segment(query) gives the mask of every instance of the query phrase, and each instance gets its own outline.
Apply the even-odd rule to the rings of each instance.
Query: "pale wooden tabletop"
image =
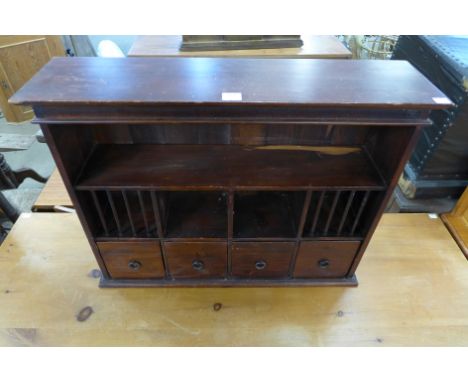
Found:
[[[65,187],[62,179],[57,169],[55,169],[49,178],[47,182],[33,206],[33,211],[51,211],[57,206],[72,207],[73,205],[68,193]]]
[[[385,214],[358,270],[359,287],[261,288],[99,289],[95,261],[75,214],[33,213],[22,215],[0,248],[0,263],[2,270],[0,283],[0,346],[26,345],[47,346],[80,345],[160,345],[285,345],[330,345],[391,346],[468,345],[468,263],[440,219],[431,219],[425,214]],[[94,312],[84,321],[77,321],[77,314],[88,306]]]
[[[303,46],[299,48],[267,49],[241,50],[208,51],[192,52],[180,52],[179,47],[182,40],[182,35],[168,35],[164,36],[138,36],[128,53],[128,57],[146,57],[151,56],[168,57],[179,56],[202,57],[219,57],[221,56],[240,57],[305,58],[352,58],[352,53],[335,37],[330,35],[300,36],[303,40]]]

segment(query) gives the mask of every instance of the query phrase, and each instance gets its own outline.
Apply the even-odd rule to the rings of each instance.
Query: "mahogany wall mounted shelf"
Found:
[[[429,123],[428,115],[431,110],[448,108],[452,103],[411,65],[403,61],[193,58],[54,58],[10,100],[13,104],[32,105],[102,272],[101,286],[243,286],[356,285],[355,271],[422,128]]]

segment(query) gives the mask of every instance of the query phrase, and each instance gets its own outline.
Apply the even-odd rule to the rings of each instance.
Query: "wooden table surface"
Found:
[[[239,50],[208,51],[192,52],[180,52],[179,49],[182,39],[182,35],[168,35],[164,36],[139,36],[135,41],[128,53],[128,57],[137,57],[158,56],[163,57],[180,56],[203,57],[237,56],[242,57],[303,58],[351,58],[352,54],[336,37],[328,35],[305,36],[301,36],[303,40],[303,46],[299,48],[267,49]]]
[[[425,214],[386,214],[379,226],[357,273],[361,285],[356,288],[330,287],[303,288],[99,289],[95,262],[75,214],[33,213],[22,215],[0,248],[0,307],[0,345],[90,345],[272,345],[350,345],[373,346],[410,345],[468,345],[468,263],[440,219],[431,219]],[[94,312],[88,318],[79,312],[88,307]]]
[[[63,183],[63,181],[57,169],[55,169],[49,178],[47,182],[33,206],[33,211],[53,211],[56,206],[72,207],[73,205]]]

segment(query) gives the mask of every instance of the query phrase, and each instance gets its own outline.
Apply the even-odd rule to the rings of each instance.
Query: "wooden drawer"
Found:
[[[295,243],[289,242],[243,242],[232,244],[232,275],[239,277],[269,278],[280,277],[278,278],[287,277],[291,257],[295,247]]]
[[[317,278],[330,277],[337,278],[346,276],[356,253],[360,245],[360,241],[303,241],[300,245],[296,261],[294,273],[294,277],[299,278]]]
[[[112,278],[135,279],[163,278],[165,274],[161,254],[159,241],[145,242],[136,242],[116,241],[114,242],[98,242],[97,245],[108,270]]]
[[[219,242],[166,242],[164,244],[166,259],[167,257],[168,267],[172,277],[176,279],[189,278],[218,277],[225,277],[227,268],[227,243]]]

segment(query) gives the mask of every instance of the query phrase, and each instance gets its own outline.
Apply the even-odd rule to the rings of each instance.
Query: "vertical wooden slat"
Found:
[[[116,225],[119,237],[122,236],[122,233],[120,221],[118,215],[113,199],[112,195],[110,191],[106,190],[106,193],[109,204],[110,204],[113,215]]]
[[[97,210],[99,218],[100,218],[101,224],[102,225],[106,236],[109,236],[109,232],[107,224],[102,210],[98,199],[95,191],[90,191],[92,196],[93,201]]]
[[[228,201],[227,205],[228,221],[228,237],[227,260],[227,275],[231,275],[232,265],[232,247],[231,249],[232,244],[233,230],[234,208],[234,193],[231,189],[228,193]]]
[[[308,190],[305,197],[302,210],[298,228],[296,238],[300,239],[303,233],[303,231],[305,223],[309,209],[313,191],[309,190]]]
[[[342,191],[336,191],[335,194],[332,204],[326,223],[323,234],[324,235],[326,236],[328,233],[329,228],[335,212],[336,208],[341,192]]]
[[[162,192],[157,192],[156,196],[160,210],[161,223],[163,228],[167,226],[167,224],[168,212],[167,214],[168,208],[167,195],[166,195]]]
[[[314,216],[310,231],[310,236],[313,236],[315,231],[320,213],[321,209],[324,199],[326,192],[327,191],[322,191],[320,195],[319,199]]]
[[[289,277],[292,277],[294,270],[295,266],[300,243],[304,228],[309,209],[312,196],[313,192],[310,190],[308,190],[305,197],[302,210],[298,228],[296,236],[296,243],[294,253],[291,259],[288,272]]]
[[[133,236],[134,237],[138,236],[137,235],[133,220],[131,211],[129,203],[127,197],[126,191],[124,190],[121,191],[124,202],[129,220]]]
[[[141,193],[140,189],[139,191],[138,189],[137,193],[139,201],[141,211],[145,227],[146,234],[149,238],[150,235],[150,232],[147,219],[146,212],[146,211]]]
[[[357,214],[354,221],[352,228],[350,232],[350,236],[353,236],[361,216],[366,204],[370,194],[370,191],[366,191],[364,196],[362,200]]]
[[[355,195],[355,191],[351,191],[350,194],[341,219],[338,229],[337,234],[338,236],[341,235],[342,230],[347,217],[353,200]]]
[[[163,229],[160,212],[159,205],[155,192],[156,191],[150,191],[151,200],[152,202],[152,206],[155,222],[156,224],[157,234],[161,239],[163,236]]]
[[[158,198],[155,191],[150,191],[150,195],[151,199],[153,212],[157,231],[157,235],[160,239],[160,244],[162,260],[164,266],[165,272],[165,278],[170,279],[171,277],[165,249],[164,240],[164,234],[163,227],[161,219],[161,215],[160,206],[158,202]]]

